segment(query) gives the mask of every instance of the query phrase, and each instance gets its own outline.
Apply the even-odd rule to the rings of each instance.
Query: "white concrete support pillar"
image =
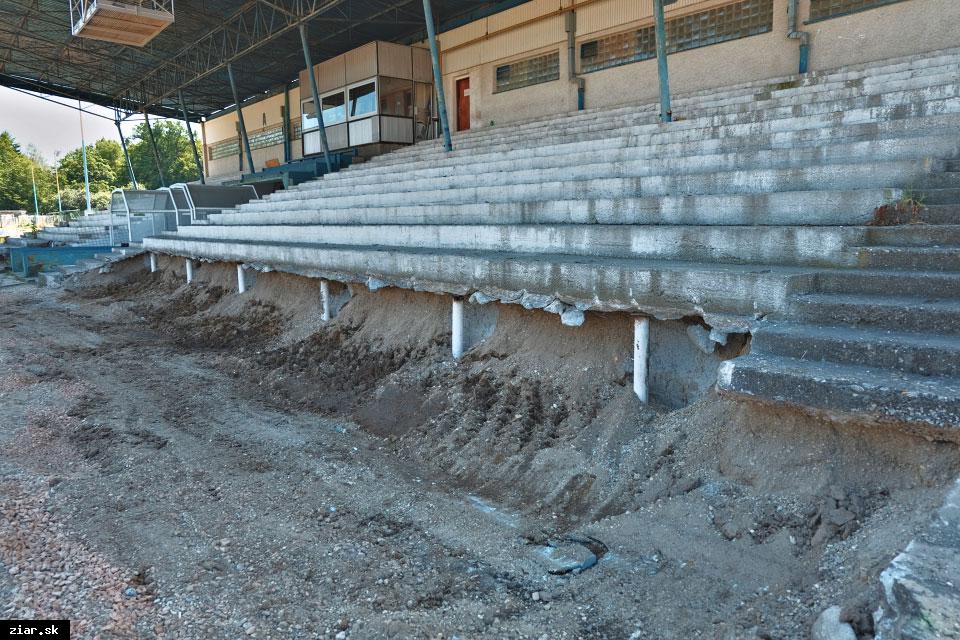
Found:
[[[462,299],[454,298],[452,304],[452,354],[455,360],[463,356],[464,349],[464,303]]]
[[[634,322],[634,390],[639,400],[645,404],[648,402],[648,386],[647,382],[648,370],[649,338],[649,317],[635,317]]]
[[[194,276],[194,264],[192,259],[185,259],[186,277],[186,281],[188,284],[192,283]]]
[[[150,253],[149,256],[150,272],[154,273],[158,270],[157,256],[155,253]]]
[[[323,322],[329,322],[332,316],[331,309],[329,283],[326,279],[321,279],[320,284],[320,289],[322,312],[321,318]]]
[[[245,293],[247,286],[245,268],[243,264],[238,264],[237,267],[238,291],[241,294]]]

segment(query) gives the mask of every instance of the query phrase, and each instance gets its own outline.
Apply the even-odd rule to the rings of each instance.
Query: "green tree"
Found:
[[[34,178],[37,184],[38,198],[41,212],[50,211],[52,172],[39,161],[39,155],[34,148],[27,150],[35,159],[22,152],[20,147],[8,132],[1,132],[0,137],[0,209],[7,210],[23,209],[29,212],[34,212]],[[55,189],[52,189],[53,201],[55,206]]]
[[[111,191],[115,188],[126,186],[129,182],[120,144],[114,140],[102,139],[87,147],[87,162],[91,192]],[[59,170],[61,185],[84,185],[83,157],[82,148],[77,148],[67,153],[61,160],[59,164]]]
[[[168,185],[178,182],[186,182],[196,180],[198,176],[186,129],[181,123],[173,121],[152,122],[152,127],[160,157],[164,183]],[[128,145],[128,149],[137,179],[141,186],[153,189],[162,186],[156,164],[156,160],[145,123],[138,124]]]

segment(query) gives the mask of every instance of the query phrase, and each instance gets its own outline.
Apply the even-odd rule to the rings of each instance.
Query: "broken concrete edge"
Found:
[[[960,479],[958,479],[928,526],[890,564],[880,575],[881,591],[880,605],[874,613],[876,640],[930,640],[946,638],[960,638]]]
[[[722,345],[730,334],[751,334],[762,319],[763,313],[750,317],[706,311],[701,305],[693,304],[672,306],[647,304],[632,298],[630,304],[605,302],[596,296],[589,298],[571,298],[554,294],[544,294],[524,290],[504,289],[492,286],[479,288],[457,283],[419,279],[409,279],[305,267],[297,265],[214,259],[197,255],[183,255],[154,250],[155,254],[192,260],[196,263],[236,263],[258,272],[279,272],[349,285],[362,285],[373,291],[388,287],[461,298],[475,305],[482,305],[494,302],[504,304],[518,304],[529,310],[541,310],[559,315],[562,323],[567,326],[581,326],[586,320],[585,312],[623,313],[646,316],[661,321],[681,320],[700,317],[708,327],[709,340]]]
[[[876,428],[890,428],[932,442],[942,442],[960,445],[960,432],[924,422],[909,422],[895,419],[885,415],[860,412],[844,412],[803,405],[784,398],[769,399],[730,389],[731,376],[735,366],[735,358],[719,363],[716,389],[719,395],[741,402],[745,402],[770,409],[780,410],[789,409],[810,417],[840,426],[858,426]]]

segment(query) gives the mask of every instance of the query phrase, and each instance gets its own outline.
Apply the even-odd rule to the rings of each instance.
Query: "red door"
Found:
[[[457,130],[462,131],[470,129],[470,79],[468,77],[456,80],[457,108]]]

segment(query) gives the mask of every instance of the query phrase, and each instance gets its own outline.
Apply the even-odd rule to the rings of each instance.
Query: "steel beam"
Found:
[[[423,0],[423,7],[433,70],[434,81],[438,104],[438,108],[445,148],[449,152],[453,150],[447,110],[437,42],[435,25],[430,0]]]
[[[671,105],[667,56],[666,34],[664,8],[665,0],[653,0],[656,25],[655,28],[659,83],[660,117],[661,122],[668,123],[672,121],[672,110]],[[667,5],[676,0],[667,0]]]
[[[151,125],[149,121],[149,116],[147,110],[144,110],[143,113],[145,121],[145,124],[154,154],[160,182],[162,187],[167,187],[163,173],[161,163],[161,157],[159,151]]]
[[[313,68],[312,60],[310,55],[306,31],[306,27],[304,23],[300,23],[298,28],[301,41],[306,68],[310,81],[311,92],[317,119],[322,150],[326,166],[327,173],[332,173],[333,169],[328,144],[316,79]]]
[[[194,136],[192,131],[182,92],[181,90],[178,95],[184,122],[186,126],[189,140],[201,184],[205,184],[205,180],[203,166],[200,159],[195,142]]]
[[[248,163],[248,170],[252,175],[255,171],[252,154],[242,112],[241,104],[232,68],[232,64],[227,64],[227,70],[234,101],[238,118],[240,131],[242,140]]]
[[[127,167],[132,186],[137,191],[138,187],[134,171],[119,119],[118,117],[115,122],[118,132]]]

